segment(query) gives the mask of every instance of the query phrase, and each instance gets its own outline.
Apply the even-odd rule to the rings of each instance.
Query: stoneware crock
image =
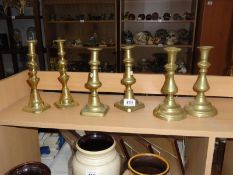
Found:
[[[139,154],[134,155],[136,156],[131,157],[129,161],[128,162],[128,170],[125,171],[123,175],[168,175],[169,169],[169,165],[167,161],[162,157],[158,155],[149,153],[143,153]]]
[[[120,173],[120,158],[115,148],[116,144],[115,140],[110,136],[106,134],[98,133],[92,133],[94,134],[89,134],[82,137],[81,137],[77,143],[77,150],[73,158],[72,164],[73,168],[73,175],[119,175]]]
[[[7,175],[51,175],[51,172],[49,168],[44,164],[40,162],[28,162],[18,165],[10,170],[6,173],[4,174]]]

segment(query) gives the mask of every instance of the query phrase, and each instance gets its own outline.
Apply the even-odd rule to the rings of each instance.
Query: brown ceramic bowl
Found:
[[[131,157],[129,161],[128,162],[128,167],[131,172],[131,174],[138,175],[167,175],[167,174],[169,170],[169,165],[167,161],[162,157],[158,155],[149,153],[143,153],[139,154],[134,155],[136,156]]]
[[[7,172],[6,171],[5,175],[51,175],[51,172],[49,168],[44,164],[40,162],[28,162],[18,165]]]

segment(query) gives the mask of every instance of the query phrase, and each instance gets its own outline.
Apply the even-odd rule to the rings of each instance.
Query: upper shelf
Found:
[[[70,23],[115,23],[115,21],[113,20],[50,20],[52,21],[47,21],[46,23],[51,24],[55,24]]]
[[[122,20],[122,22],[127,23],[195,23],[195,20]]]
[[[175,122],[169,122],[161,120],[153,116],[153,110],[157,105],[163,101],[164,97],[152,96],[137,96],[137,99],[145,103],[145,108],[131,113],[127,113],[114,107],[114,103],[118,101],[122,98],[122,95],[100,95],[102,103],[110,105],[110,108],[106,116],[102,118],[96,117],[85,117],[80,115],[80,110],[87,102],[88,98],[88,94],[72,94],[74,99],[78,101],[80,105],[76,107],[64,110],[60,110],[53,106],[54,102],[58,100],[60,95],[59,93],[43,92],[41,95],[44,101],[52,105],[52,108],[40,114],[34,114],[23,112],[22,108],[28,104],[29,96],[26,97],[18,101],[9,107],[0,112],[0,125],[6,125],[27,127],[50,128],[95,131],[115,132],[132,133],[154,134],[163,135],[177,135],[186,136],[209,137],[213,136],[216,137],[222,137],[233,138],[233,124],[232,113],[233,99],[210,98],[210,101],[218,108],[218,115],[212,118],[200,119],[189,116],[184,120]],[[177,102],[183,105],[188,103],[193,98],[177,97]]]
[[[165,45],[161,44],[157,45],[143,45],[135,44],[132,46],[147,48],[152,48],[150,47],[158,48],[162,48],[170,46],[171,47],[171,45]],[[177,44],[179,45],[175,44],[177,45],[172,45],[172,46],[182,48],[192,48],[192,45],[181,45]],[[126,46],[126,44],[122,44],[122,46]]]
[[[8,19],[9,18],[14,20],[15,19],[33,19],[36,17],[32,16],[23,15],[21,16],[0,16],[0,19]],[[40,18],[43,18],[43,16],[40,16]]]
[[[233,121],[232,114],[233,98],[209,98],[209,101],[217,108],[218,112],[217,117],[200,119],[189,116],[185,119],[181,121],[169,122],[161,120],[153,116],[153,109],[164,100],[164,96],[148,96],[144,95],[136,96],[137,99],[145,103],[145,108],[131,113],[127,113],[114,107],[114,103],[122,99],[123,95],[106,95],[100,94],[100,98],[103,103],[109,105],[110,109],[106,116],[102,118],[97,117],[85,117],[80,115],[80,110],[88,102],[88,95],[77,93],[72,94],[74,98],[80,105],[76,107],[64,110],[60,110],[54,107],[53,103],[59,99],[60,93],[52,92],[41,92],[41,96],[45,102],[51,104],[52,108],[40,114],[34,114],[23,112],[22,108],[28,104],[30,89],[26,83],[27,75],[27,71],[21,73],[0,81],[0,111],[0,125],[27,127],[50,128],[78,130],[97,131],[135,133],[147,134],[170,135],[205,137],[214,137],[233,138]],[[158,75],[134,74],[137,82],[132,88],[137,92],[159,92],[164,80],[164,76]],[[231,91],[233,84],[233,77],[218,77],[214,76],[209,78],[211,87],[210,94],[218,94],[233,96]],[[120,83],[120,79],[124,76],[122,74],[108,73],[100,73],[100,79],[104,86],[99,89],[111,92],[123,92],[124,88]],[[39,88],[46,90],[59,90],[61,86],[57,79],[59,72],[37,72],[40,79]],[[77,90],[82,91],[85,89],[84,85],[88,78],[87,73],[68,73],[70,76],[69,86],[71,90]],[[179,90],[183,94],[189,94],[193,93],[192,88],[193,82],[195,82],[196,76],[180,76],[176,75],[176,80]],[[175,100],[183,106],[192,100],[194,97],[181,97],[177,96]]]

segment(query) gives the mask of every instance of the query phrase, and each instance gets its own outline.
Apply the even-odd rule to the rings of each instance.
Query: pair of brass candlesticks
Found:
[[[201,53],[200,57],[200,61],[198,63],[199,70],[199,74],[196,82],[193,87],[194,91],[198,93],[197,94],[194,101],[185,106],[184,109],[176,102],[174,96],[178,91],[174,78],[175,71],[177,67],[175,63],[178,52],[182,50],[179,48],[171,47],[165,48],[168,54],[168,62],[165,66],[166,72],[165,78],[165,82],[161,90],[166,96],[163,102],[154,109],[153,114],[157,117],[169,121],[173,121],[180,120],[185,118],[187,113],[193,116],[201,118],[207,117],[211,117],[217,114],[216,108],[206,99],[205,92],[209,89],[209,85],[207,79],[206,74],[210,65],[208,61],[209,53],[213,47],[209,46],[202,46],[198,47]]]
[[[186,112],[197,117],[208,117],[216,115],[217,111],[205,97],[205,93],[209,88],[206,76],[207,70],[210,65],[208,62],[208,55],[212,47],[207,46],[199,47],[201,53],[200,62],[197,64],[200,69],[197,81],[194,85],[194,89],[197,93],[195,101],[191,102],[183,109],[175,100],[174,96],[178,91],[174,78],[175,71],[177,66],[175,65],[177,54],[181,49],[173,47],[164,48],[168,55],[168,62],[165,66],[166,71],[165,82],[161,90],[166,96],[163,102],[154,109],[153,114],[157,117],[169,121],[185,119]],[[88,80],[85,86],[90,92],[87,105],[80,111],[81,115],[88,116],[104,116],[107,112],[109,108],[108,106],[101,103],[100,100],[97,89],[102,86],[98,76],[99,54],[100,48],[88,48],[91,52],[91,58],[89,62],[91,70],[88,76]],[[132,85],[137,81],[133,76],[132,66],[134,61],[132,57],[131,52],[134,46],[126,46],[122,48],[125,52],[125,57],[124,61],[125,65],[125,72],[121,83],[126,86],[123,99],[116,103],[114,106],[126,112],[131,112],[146,107],[143,103],[138,101],[134,96]],[[31,88],[31,92],[29,104],[23,109],[28,112],[39,113],[49,108],[50,106],[43,102],[37,89],[37,85],[39,81],[37,77],[37,65],[35,59],[36,55],[35,50],[36,41],[28,41],[29,52],[28,56],[31,60],[28,62],[29,70],[29,76],[28,83]],[[56,40],[58,47],[59,63],[59,69],[60,75],[58,79],[62,85],[62,92],[59,100],[54,104],[59,108],[65,108],[79,105],[74,100],[69,91],[67,84],[69,77],[66,69],[67,63],[64,57],[65,56],[64,47],[64,40]]]
[[[36,62],[36,47],[37,41],[33,40],[30,40],[26,43],[28,43],[29,52],[28,55],[29,59],[30,59],[28,63],[29,73],[29,78],[27,81],[31,89],[30,99],[28,105],[22,109],[27,112],[38,113],[42,112],[50,108],[51,106],[43,101],[37,89],[37,85],[38,85],[40,79],[37,76],[37,68],[38,66]],[[68,79],[69,81],[69,76],[67,75],[67,71],[66,69],[67,63],[64,57],[65,54],[63,45],[65,40],[55,40],[56,43],[57,41],[58,47],[58,54],[60,58],[58,63],[60,75],[58,79],[61,82],[62,86],[62,92],[59,101],[55,102],[55,106],[59,108],[62,108],[71,107],[79,104],[74,101],[74,100],[71,95],[67,85]]]

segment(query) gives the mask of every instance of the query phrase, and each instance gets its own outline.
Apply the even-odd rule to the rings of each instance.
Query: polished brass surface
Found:
[[[197,80],[194,85],[193,88],[197,93],[197,94],[194,101],[185,106],[185,111],[186,109],[187,113],[193,116],[201,118],[207,117],[211,117],[217,114],[217,110],[216,109],[207,99],[205,95],[205,92],[209,90],[210,87],[209,86],[206,75],[209,67],[210,67],[210,63],[208,61],[209,54],[210,50],[214,47],[208,46],[200,46],[202,47],[198,47],[200,51],[201,55],[200,60],[198,63],[199,70],[199,74]]]
[[[100,48],[89,48],[88,50],[92,51],[91,52],[91,58],[89,62],[89,63],[91,67],[91,71],[88,76],[88,80],[86,84],[85,85],[86,88],[90,90],[90,93],[88,99],[88,104],[81,110],[80,114],[84,116],[103,117],[107,112],[109,108],[108,106],[101,103],[100,100],[97,90],[102,85],[100,81],[99,80],[98,72],[98,68],[100,64],[99,59],[99,54],[100,50],[103,50]]]
[[[67,62],[65,58],[64,44],[65,40],[64,40],[58,39],[60,40],[55,40],[56,44],[57,42],[58,50],[59,62],[58,62],[60,77],[59,75],[58,79],[62,85],[62,92],[58,101],[56,103],[55,101],[55,106],[58,108],[64,109],[70,107],[72,107],[78,105],[74,100],[67,85],[67,83],[69,79],[69,75],[67,75]]]
[[[180,50],[181,52],[181,49],[180,48],[172,47],[168,47],[164,49],[168,54],[168,62],[165,66],[166,71],[165,80],[164,84],[161,90],[163,94],[167,95],[166,96],[163,102],[155,108],[153,112],[154,116],[155,116],[161,119],[169,121],[174,121],[184,119],[186,115],[185,111],[182,108],[179,104],[175,102],[175,100],[174,96],[178,91],[174,78],[175,71],[177,67],[176,63],[175,65],[177,55]]]
[[[38,84],[40,79],[37,76],[37,70],[38,66],[36,60],[36,52],[35,50],[37,41],[33,40],[30,40],[27,42],[28,46],[28,54],[27,54],[29,59],[28,64],[29,74],[28,72],[29,77],[27,81],[27,82],[31,88],[31,90],[29,102],[27,106],[23,108],[24,111],[34,113],[40,113],[50,108],[50,105],[45,103],[44,102],[41,98],[38,90],[37,87]]]
[[[124,111],[128,112],[132,112],[145,107],[145,105],[141,102],[140,102],[136,99],[135,99],[132,87],[131,87],[135,82],[136,84],[136,79],[134,78],[132,68],[134,60],[132,57],[131,52],[134,47],[135,46],[126,46],[121,48],[125,51],[124,61],[125,67],[125,71],[122,81],[121,79],[121,84],[126,86],[125,87],[124,95],[123,99],[118,102],[115,103],[114,106]],[[130,104],[127,104],[128,103]]]

